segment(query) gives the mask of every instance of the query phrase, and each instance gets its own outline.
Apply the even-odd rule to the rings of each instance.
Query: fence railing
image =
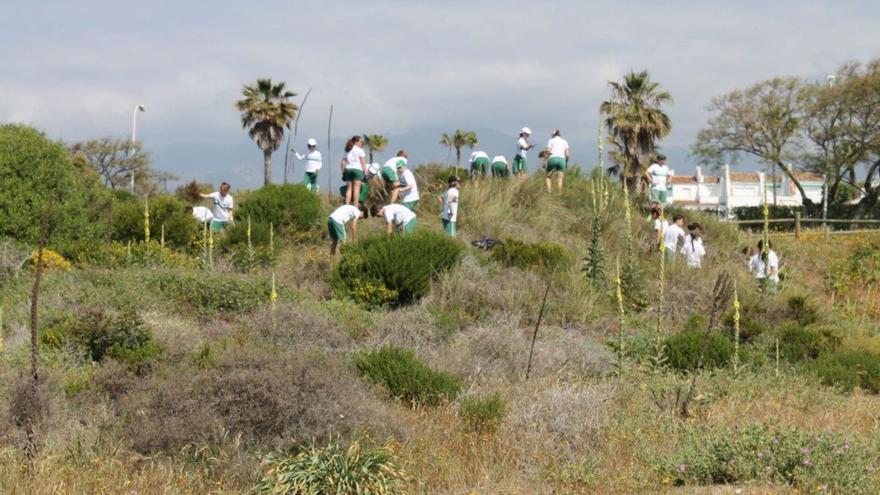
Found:
[[[858,225],[873,226],[880,229],[880,220],[874,219],[829,219],[801,218],[800,212],[795,212],[795,216],[791,218],[779,218],[766,220],[769,225],[788,224],[793,224],[794,230],[793,234],[795,238],[799,238],[802,233],[802,228],[804,224],[814,225],[819,223],[826,236],[835,235],[842,235],[859,233],[875,229],[853,229],[853,227]],[[742,226],[759,226],[764,224],[765,220],[761,219],[753,220],[739,220],[731,221],[730,223]],[[851,227],[846,230],[830,230],[831,225],[847,225]],[[776,235],[787,235],[785,234],[773,233]]]

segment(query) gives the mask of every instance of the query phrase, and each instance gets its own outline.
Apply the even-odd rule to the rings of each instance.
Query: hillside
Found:
[[[35,244],[7,241],[2,255],[0,385],[0,493],[250,493],[274,467],[268,454],[295,454],[330,444],[386,447],[401,475],[400,494],[677,493],[879,493],[880,435],[876,426],[880,386],[877,286],[880,236],[773,238],[785,278],[778,294],[760,293],[741,251],[753,240],[704,213],[684,212],[688,220],[702,223],[708,254],[701,269],[691,269],[678,262],[660,272],[660,255],[650,247],[653,236],[639,197],[633,197],[632,232],[626,231],[624,198],[615,181],[596,196],[602,182],[571,174],[563,194],[546,194],[541,178],[462,185],[457,260],[430,280],[427,294],[413,302],[372,305],[345,296],[334,277],[356,245],[331,258],[324,220],[339,199],[322,196],[318,222],[273,233],[271,261],[241,267],[242,245],[218,237],[210,268],[200,266],[206,247],[198,243],[167,253],[120,242],[117,262],[55,260],[44,273],[39,300],[39,386],[30,389],[30,296],[35,273],[29,263],[18,269],[12,260],[30,253]],[[436,198],[446,172],[436,167],[416,167],[424,197],[417,208],[420,231],[442,232]],[[592,284],[583,271],[595,218],[600,218],[605,275]],[[622,320],[615,294],[616,265],[625,264],[627,240],[632,241],[636,274],[625,301]],[[471,247],[469,241],[486,237],[524,242],[529,255],[510,251],[504,256]],[[713,287],[726,272],[741,304],[737,319],[731,297],[713,310]],[[411,364],[393,369],[378,350],[410,350],[430,371]],[[361,240],[382,235],[379,219],[361,221]],[[407,267],[435,255],[429,248],[395,260]],[[267,243],[254,217],[254,241],[258,257]],[[528,379],[526,371],[545,291],[550,290],[536,336]],[[368,297],[387,297],[373,285]],[[49,249],[68,252],[50,238]],[[153,244],[160,225],[151,223]],[[693,371],[699,354],[704,368]]]

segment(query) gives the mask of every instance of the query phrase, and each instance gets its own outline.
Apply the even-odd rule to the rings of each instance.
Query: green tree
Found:
[[[615,163],[614,171],[629,181],[634,188],[640,183],[639,179],[655,153],[657,141],[668,135],[671,129],[671,119],[662,109],[663,105],[673,102],[669,92],[661,90],[659,83],[652,81],[647,71],[626,73],[622,82],[608,81],[613,94],[611,98],[600,105],[600,112],[604,117],[606,126],[609,132],[609,143],[617,149],[609,155]]]
[[[133,174],[135,181],[135,194],[154,194],[158,189],[158,181],[163,180],[163,174],[155,171],[151,167],[150,153],[143,151],[140,141],[134,142],[126,138],[116,138],[106,137],[98,139],[75,143],[69,147],[69,151],[76,156],[80,156],[101,176],[104,186],[114,189],[128,189]]]
[[[381,153],[385,149],[389,142],[387,138],[382,135],[374,134],[368,134],[364,136],[365,145],[368,150],[370,163],[373,163],[373,157],[374,153]]]
[[[439,143],[450,151],[455,148],[456,156],[456,162],[457,166],[460,166],[461,156],[461,148],[467,148],[472,149],[479,145],[479,141],[477,135],[474,131],[464,131],[460,129],[456,129],[452,135],[446,133],[442,133]]]
[[[241,114],[242,127],[248,130],[249,137],[254,140],[259,148],[263,151],[264,159],[264,186],[271,183],[272,168],[271,155],[282,144],[285,128],[289,129],[299,107],[289,100],[297,94],[287,90],[284,82],[273,84],[270,78],[257,80],[256,84],[251,86],[245,85],[242,91],[243,98],[235,102],[235,107]]]

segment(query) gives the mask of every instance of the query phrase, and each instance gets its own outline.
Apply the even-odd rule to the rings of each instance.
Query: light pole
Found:
[[[827,163],[826,166],[826,171],[823,175],[823,193],[822,216],[823,224],[822,222],[822,227],[824,230],[827,226],[826,221],[827,219],[828,197],[828,182]],[[827,81],[829,88],[833,88],[835,84],[837,75],[832,74],[827,76]]]
[[[131,142],[133,146],[136,141],[136,124],[138,112],[145,112],[145,107],[143,104],[139,104],[134,107],[133,113],[132,124]],[[130,192],[134,195],[134,171],[132,170],[130,178]]]

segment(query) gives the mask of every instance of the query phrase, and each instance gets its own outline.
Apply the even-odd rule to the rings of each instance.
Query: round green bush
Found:
[[[193,218],[191,214],[186,211],[186,204],[173,196],[167,195],[160,195],[149,198],[150,230],[151,240],[159,241],[163,224],[166,246],[181,249],[189,248],[201,237],[201,228],[199,222]],[[143,241],[145,237],[145,210],[146,202],[142,199],[128,199],[114,203],[112,239],[123,242],[132,241]]]
[[[493,247],[491,258],[505,266],[518,268],[523,270],[532,269],[542,272],[551,273],[568,269],[572,262],[570,254],[562,245],[553,242],[531,243],[526,243],[518,240],[507,238],[504,243]]]
[[[705,336],[704,331],[687,330],[667,339],[665,345],[665,351],[667,362],[671,368],[681,371],[691,370],[695,368],[700,355],[703,349]],[[733,343],[725,336],[717,332],[710,332],[702,364],[704,369],[710,369],[723,366],[730,361],[734,351]]]
[[[805,328],[795,323],[789,323],[780,328],[778,336],[780,356],[790,362],[798,362],[818,358],[821,354],[837,350],[841,343],[841,338],[827,329],[813,330]]]
[[[331,283],[338,296],[350,298],[367,305],[381,305],[385,303],[398,306],[413,303],[428,293],[432,279],[458,263],[464,250],[460,244],[447,236],[429,231],[422,231],[412,235],[373,236],[343,246],[341,258],[332,273]]]
[[[810,368],[814,373],[818,375],[823,384],[838,387],[845,391],[851,391],[857,387],[874,394],[880,393],[880,355],[867,351],[851,350],[821,354],[816,360],[811,363]]]
[[[319,197],[300,184],[277,185],[271,184],[249,193],[235,212],[235,217],[238,222],[246,221],[249,216],[253,223],[272,224],[278,229],[308,230],[316,225],[322,216],[321,205]]]
[[[436,405],[443,401],[457,396],[461,388],[461,380],[456,376],[433,370],[418,359],[411,351],[392,346],[386,346],[374,351],[362,353],[355,357],[355,365],[358,371],[371,382],[383,385],[394,399],[406,401],[414,405]]]

